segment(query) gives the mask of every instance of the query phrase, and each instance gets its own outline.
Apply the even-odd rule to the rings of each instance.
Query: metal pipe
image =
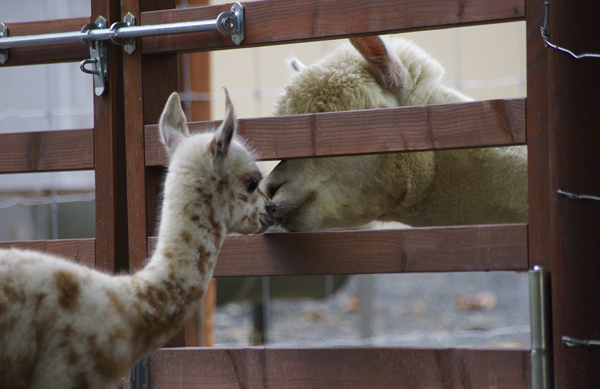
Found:
[[[24,36],[8,37],[0,38],[0,49],[5,49],[23,46],[66,43],[81,41],[101,41],[115,38],[120,39],[136,38],[140,37],[160,35],[188,33],[196,32],[219,31],[222,33],[232,34],[235,27],[235,19],[226,16],[230,13],[224,13],[216,19],[212,20],[186,22],[143,26],[121,27],[114,30],[107,28],[101,28],[93,29],[83,32],[79,31],[75,32],[55,33]]]
[[[217,31],[217,19],[214,20],[186,22],[156,25],[142,26],[123,27],[116,30],[114,36],[119,39],[124,39],[158,35],[164,35],[185,33],[196,32]]]
[[[22,36],[0,38],[0,49],[4,49],[32,45],[37,45],[61,43],[67,43],[79,41],[88,34],[79,31],[77,32],[56,33]]]
[[[550,389],[554,387],[553,380],[552,326],[551,305],[550,272],[544,268],[536,265],[529,273],[530,277],[530,302],[531,324],[531,371],[532,389]]]

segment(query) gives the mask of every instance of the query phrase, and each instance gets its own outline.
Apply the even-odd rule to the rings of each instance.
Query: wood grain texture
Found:
[[[54,44],[37,45],[18,47],[9,49],[9,58],[6,64],[0,66],[11,66],[65,62],[80,61],[89,57],[89,50],[85,44],[77,42],[72,43]],[[5,23],[9,31],[9,36],[18,36],[80,31],[82,27],[91,22],[89,17],[87,18],[76,18],[33,22],[19,23]]]
[[[550,208],[551,200],[549,162],[549,134],[548,129],[550,121],[548,95],[548,57],[549,49],[544,43],[540,35],[540,27],[543,23],[546,6],[536,0],[527,0],[528,11],[526,23],[528,36],[527,43],[527,112],[526,123],[527,127],[528,165],[529,227],[530,238],[529,242],[530,262],[530,268],[536,265],[543,266],[547,269],[551,269],[550,250]]]
[[[144,115],[143,98],[144,94],[142,70],[142,55],[140,50],[135,50],[132,54],[123,56],[123,86],[125,91],[124,96],[124,103],[127,108],[127,113],[124,118],[125,122],[126,161],[128,217],[129,270],[131,274],[140,269],[145,265],[147,257],[146,208],[146,180],[144,158]],[[139,21],[139,9],[140,5],[138,0],[123,0],[122,5]]]
[[[24,250],[34,250],[48,253],[60,256],[64,258],[91,268],[95,268],[95,239],[72,239],[50,240],[24,241],[0,242],[0,248],[16,248]]]
[[[83,129],[81,130],[74,130],[39,132],[13,133],[0,134],[0,173],[34,172],[94,169],[93,129]]]
[[[360,0],[336,1],[316,0],[272,1],[244,2],[244,40],[241,47],[263,46],[265,45],[339,38],[351,36],[389,33],[520,20],[524,18],[524,0],[483,0],[466,2],[459,0],[405,1],[387,0],[376,0],[367,2]],[[205,32],[201,33],[142,38],[142,49],[145,54],[154,53],[200,51],[238,47],[229,38],[217,32]],[[141,24],[146,25],[187,21],[215,19],[219,13],[231,11],[231,4],[217,6],[142,13]]]
[[[600,85],[599,58],[587,58],[576,60],[565,53],[547,48],[548,69],[547,96],[535,96],[543,100],[547,99],[547,134],[541,148],[547,150],[547,159],[542,161],[548,170],[547,187],[548,202],[540,204],[540,209],[549,214],[549,238],[543,243],[550,248],[551,268],[553,350],[555,388],[600,388],[600,375],[597,368],[600,364],[600,347],[570,347],[562,341],[563,335],[581,339],[600,339],[600,311],[598,307],[600,292],[600,229],[597,224],[600,217],[600,202],[591,200],[575,200],[559,194],[558,190],[579,194],[600,195],[600,130],[600,95],[597,90]],[[549,24],[551,41],[577,53],[600,53],[598,27],[598,16],[600,12],[600,2],[592,2],[584,6],[576,2],[549,2]],[[594,26],[595,34],[591,35],[584,26]]]
[[[149,356],[149,374],[150,388],[249,388],[324,388],[470,388],[530,388],[529,350],[443,349],[358,348],[310,349],[243,348],[239,349],[199,348],[161,349]]]
[[[125,138],[124,122],[123,63],[122,59],[123,49],[113,44],[108,44],[108,83],[104,92],[101,96],[94,95],[94,159],[96,191],[96,268],[109,273],[116,273],[128,270],[127,194]],[[109,25],[121,19],[120,0],[92,0],[92,19],[102,16],[106,18]]]
[[[520,271],[527,270],[527,228],[525,224],[509,224],[505,225],[421,228],[389,230],[345,231],[332,232],[228,236],[220,252],[214,275],[218,277],[227,276],[270,276],[422,272],[461,271],[492,271],[499,270]],[[153,251],[157,238],[149,238],[149,252]]]
[[[338,156],[348,154],[364,154],[409,151],[438,150],[455,148],[522,145],[526,142],[525,119],[525,99],[511,99],[412,107],[274,117],[239,120],[239,133],[248,140],[262,160],[271,160],[309,157]],[[146,166],[166,165],[168,159],[158,137],[158,125],[146,126]],[[216,129],[221,121],[189,123],[191,132],[200,132]]]

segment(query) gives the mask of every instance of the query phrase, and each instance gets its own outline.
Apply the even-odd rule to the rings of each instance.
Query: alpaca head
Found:
[[[381,207],[373,207],[372,201],[380,202],[373,185],[380,162],[380,157],[366,156],[287,160],[280,163],[263,183],[264,190],[273,200],[277,206],[276,221],[281,227],[289,231],[300,231],[317,230],[335,227],[353,227],[367,223],[379,215],[373,213],[381,212]],[[409,94],[413,87],[412,79],[397,56],[389,54],[383,41],[377,37],[351,39],[353,46],[346,44],[316,64],[307,67],[294,58],[289,64],[292,71],[290,80],[277,100],[274,111],[275,115],[284,115],[396,107],[405,94]]]
[[[159,122],[159,131],[161,139],[170,157],[169,172],[165,185],[165,200],[182,207],[185,213],[195,208],[207,207],[209,223],[216,229],[218,223],[224,223],[227,232],[242,233],[262,233],[273,224],[272,218],[275,207],[259,188],[262,175],[255,162],[255,158],[236,134],[237,124],[233,106],[226,90],[226,109],[225,118],[215,133],[200,133],[191,135],[186,124],[186,119],[177,93],[173,93],[167,101]]]
[[[397,39],[387,42],[378,37],[351,38],[351,44],[344,45],[314,65],[305,66],[296,59],[290,61],[292,75],[275,105],[274,114],[278,116],[325,112],[387,108],[409,105],[421,105],[430,104],[442,94],[438,93],[444,71],[440,64],[415,45],[402,39]],[[410,181],[400,169],[396,169],[392,188],[386,185],[392,180],[381,172],[384,166],[396,164],[385,156],[366,155],[364,156],[290,160],[282,161],[261,185],[277,206],[276,221],[285,229],[291,231],[304,231],[340,227],[355,227],[384,217],[389,208],[398,204],[397,198],[406,195]],[[436,103],[446,102],[443,96]],[[403,156],[397,158],[408,159],[413,157]]]

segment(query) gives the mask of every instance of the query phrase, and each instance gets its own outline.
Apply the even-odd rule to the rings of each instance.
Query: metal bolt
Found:
[[[229,31],[234,29],[236,24],[235,21],[236,20],[232,17],[228,17],[222,20],[222,24],[223,28]]]

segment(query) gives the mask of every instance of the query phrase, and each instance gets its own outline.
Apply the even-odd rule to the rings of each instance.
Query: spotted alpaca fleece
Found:
[[[204,295],[216,262],[218,252],[227,232],[248,233],[263,233],[272,223],[273,205],[258,187],[261,175],[252,155],[235,135],[237,123],[228,95],[225,121],[216,132],[190,135],[178,96],[175,92],[168,100],[160,120],[160,136],[171,158],[166,180],[157,248],[146,266],[134,275],[111,276],[44,253],[11,249],[0,250],[0,388],[111,388],[117,385],[136,361],[158,348],[177,332],[197,307]]]

